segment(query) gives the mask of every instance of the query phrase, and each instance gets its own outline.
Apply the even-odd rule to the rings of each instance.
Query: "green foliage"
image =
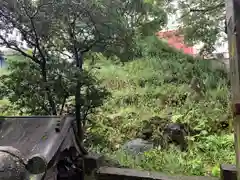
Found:
[[[90,89],[91,95],[82,92],[83,98],[90,101],[95,100],[93,108],[97,108],[95,113],[88,116],[90,120],[87,126],[86,144],[91,148],[118,160],[123,165],[146,170],[161,171],[172,174],[203,175],[219,176],[218,166],[222,163],[234,163],[234,156],[233,138],[229,121],[231,120],[228,102],[228,85],[227,74],[223,69],[213,70],[209,62],[187,56],[169,47],[154,37],[149,37],[137,42],[136,49],[141,49],[140,57],[123,65],[106,59],[102,54],[90,54],[86,57],[86,70],[81,77],[82,89]],[[1,85],[3,95],[8,98],[10,102],[3,100],[0,106],[1,111],[6,115],[17,114],[19,109],[27,113],[34,113],[43,114],[47,111],[37,104],[47,102],[41,94],[44,89],[44,84],[38,83],[39,67],[25,58],[21,60],[13,58],[13,60],[9,59],[9,72],[2,76]],[[121,146],[125,141],[137,137],[145,122],[150,120],[153,116],[158,116],[168,121],[186,123],[199,134],[188,137],[189,152],[180,152],[178,148],[172,147],[168,150],[163,150],[159,147],[138,156],[132,157],[121,150]],[[70,63],[63,61],[59,58],[55,57],[48,62],[48,76],[54,99],[60,105],[65,92],[69,92],[69,99],[74,90],[74,76],[76,69],[72,67]],[[195,77],[201,81],[201,93],[197,92],[190,84]],[[103,89],[108,89],[112,94],[102,106],[103,99],[108,93]],[[59,82],[59,75],[66,77]],[[92,64],[92,58],[95,59],[96,64]],[[169,112],[173,113],[169,119]]]
[[[64,0],[56,2],[55,0],[49,1],[42,0],[34,1],[13,1],[4,0],[0,2],[1,25],[0,26],[1,33],[0,38],[0,45],[3,45],[18,52],[36,64],[30,64],[29,70],[36,69],[39,73],[34,75],[30,85],[35,80],[46,89],[40,92],[42,96],[47,97],[40,102],[46,106],[45,112],[51,111],[49,113],[56,115],[58,106],[61,102],[65,102],[65,96],[56,98],[55,96],[56,92],[55,84],[60,82],[59,77],[57,72],[60,64],[72,70],[71,65],[59,59],[51,59],[53,56],[58,57],[64,55],[66,59],[75,60],[77,67],[80,72],[83,68],[84,54],[89,51],[98,52],[104,52],[104,54],[110,56],[114,55],[121,58],[122,61],[129,60],[132,50],[135,44],[133,40],[137,34],[144,35],[151,34],[166,24],[166,13],[161,6],[156,6],[151,3],[147,3],[143,1],[132,1],[86,0],[68,1]],[[31,54],[22,49],[21,45],[16,38],[8,38],[8,36],[16,30],[20,33],[22,41],[23,39],[31,49]],[[63,74],[68,73],[70,81],[70,87],[73,88],[71,83],[72,77],[80,75],[75,68],[72,74],[65,72]],[[68,90],[62,89],[61,95],[68,94]],[[76,94],[76,102],[80,101],[79,94]],[[33,92],[33,90],[26,96],[30,96]],[[18,76],[16,72],[12,77]],[[75,106],[80,107],[79,102]],[[18,92],[18,96],[23,93]],[[26,104],[25,100],[21,104]],[[24,64],[20,65],[25,68]],[[25,73],[23,77],[27,76]],[[14,100],[18,99],[16,96]],[[36,88],[35,85],[32,89]],[[72,89],[70,90],[72,95]]]
[[[96,55],[97,61],[96,66],[101,66],[102,68],[95,71],[95,75],[102,80],[104,86],[112,92],[112,96],[108,100],[92,118],[97,119],[96,123],[89,127],[88,131],[89,135],[88,144],[92,148],[108,155],[118,160],[122,165],[147,170],[160,171],[172,174],[201,175],[206,175],[219,176],[219,171],[216,170],[220,163],[234,163],[235,155],[233,144],[233,137],[231,133],[231,112],[229,108],[229,89],[226,70],[222,69],[215,70],[211,68],[210,62],[199,59],[195,59],[189,56],[183,54],[165,45],[154,37],[147,37],[148,41],[138,41],[139,46],[136,48],[142,48],[141,57],[123,65],[115,64],[108,61],[101,55]],[[145,122],[150,120],[153,116],[158,116],[167,121],[186,123],[194,130],[199,133],[197,135],[188,137],[189,151],[184,153],[180,152],[178,148],[172,147],[168,150],[162,150],[157,148],[140,156],[132,157],[121,150],[122,144],[130,139],[136,138],[143,127]],[[196,77],[201,83],[201,90],[200,94],[192,88],[191,81]],[[169,113],[173,114],[169,117]]]
[[[116,1],[102,0],[98,1],[94,0],[88,0],[66,1],[64,0],[57,3],[54,13],[55,18],[58,23],[54,23],[54,28],[57,33],[55,38],[59,45],[57,48],[63,50],[67,50],[73,54],[75,59],[76,59],[77,52],[80,53],[86,52],[90,50],[94,52],[101,52],[108,56],[118,56],[123,62],[133,58],[132,54],[135,44],[134,38],[137,36],[141,36],[152,35],[166,24],[167,20],[167,16],[163,7],[140,0],[133,1],[125,0]],[[157,4],[161,4],[164,1],[160,0]]]
[[[87,144],[91,147],[116,158],[123,164],[141,169],[163,171],[167,173],[202,175],[220,175],[215,170],[219,163],[233,163],[234,153],[230,122],[230,118],[227,73],[223,70],[212,70],[210,62],[195,59],[167,46],[165,43],[150,35],[166,23],[166,15],[162,8],[163,1],[117,1],[103,0],[97,1],[91,0],[67,1],[63,0],[58,2],[41,0],[37,1],[5,1],[0,2],[1,23],[0,28],[3,32],[10,33],[15,28],[19,30],[23,38],[32,49],[32,54],[26,53],[15,40],[8,40],[5,35],[0,35],[0,43],[20,52],[25,58],[21,61],[17,59],[9,62],[8,73],[1,75],[0,87],[1,97],[7,99],[2,101],[0,107],[2,114],[63,114],[64,107],[71,99],[76,89],[76,82],[79,81],[80,87],[81,116],[84,120],[91,119],[87,125]],[[153,116],[158,116],[169,121],[187,123],[191,128],[199,132],[196,136],[188,137],[189,151],[184,153],[173,147],[168,150],[157,148],[140,156],[132,157],[122,152],[120,148],[125,141],[137,137],[145,122],[150,120]],[[220,30],[216,27],[222,12],[210,13],[214,19],[197,12],[192,13],[183,20],[185,27],[184,32],[188,34],[191,41],[196,41],[200,40],[211,46]],[[217,1],[205,3],[200,3],[196,1],[181,1],[184,13],[188,3],[203,8],[216,5]],[[71,53],[69,59],[79,62],[78,69],[65,59],[60,58],[60,54],[64,54],[65,49]],[[87,67],[83,69],[83,54],[87,63],[95,58],[97,69],[90,69],[90,62]],[[108,94],[106,88],[110,91],[113,96],[108,96],[107,102],[99,107]],[[134,59],[133,61],[122,64],[117,63]],[[97,113],[89,115],[93,109],[97,109]],[[52,113],[56,107],[58,113]],[[190,37],[199,37],[194,39]]]
[[[204,1],[200,0],[185,0],[181,1],[178,1],[180,12],[181,10],[182,17],[180,21],[183,23],[182,31],[186,39],[190,44],[195,43],[202,42],[205,44],[203,50],[207,52],[211,52],[214,50],[214,46],[219,37],[223,35],[225,26],[224,27],[225,15],[225,1],[221,0],[208,0]]]
[[[46,84],[41,81],[41,68],[35,63],[34,63],[28,59],[19,60],[20,55],[17,59],[13,58],[8,59],[8,73],[1,76],[1,98],[7,98],[16,110],[20,110],[22,114],[47,115],[51,114],[48,102],[45,95],[45,88]],[[52,57],[48,62],[47,70],[48,87],[50,87],[53,98],[56,105],[58,114],[66,113],[67,105],[75,105],[71,101],[71,97],[75,95],[76,80],[74,75],[77,70],[68,62],[58,58]],[[93,111],[95,107],[102,105],[103,100],[108,94],[105,88],[99,87],[99,82],[89,71],[85,71],[77,77],[81,80],[82,95],[81,99],[82,113],[82,117],[85,119],[87,115]]]
[[[126,153],[121,150],[116,151],[110,154],[111,157],[117,159],[122,164],[134,168],[145,170],[164,172],[164,173],[178,175],[190,175],[203,176],[201,175],[210,176],[219,176],[219,169],[216,169],[220,163],[227,163],[225,162],[234,163],[234,152],[232,146],[233,141],[231,137],[230,140],[227,135],[226,138],[222,138],[216,137],[212,138],[219,144],[223,143],[225,145],[224,147],[214,146],[217,144],[212,144],[210,139],[205,139],[195,145],[189,152],[183,153],[174,147],[167,151],[159,149],[154,149],[141,155],[136,156],[132,156]],[[198,146],[198,144],[205,144],[206,142],[209,146],[213,146],[219,149],[204,149],[208,152],[203,152]]]

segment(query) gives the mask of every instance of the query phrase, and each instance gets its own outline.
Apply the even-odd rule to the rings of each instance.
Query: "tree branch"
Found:
[[[53,4],[53,2],[49,2],[49,3],[39,5],[37,8],[37,11],[36,9],[35,13],[32,14],[31,18],[34,18],[38,13],[41,8],[45,6]]]
[[[39,41],[40,39],[37,32],[34,21],[33,20],[34,15],[33,17],[30,15],[29,15],[25,6],[23,6],[23,8],[26,14],[30,21],[32,27],[31,29],[33,30],[35,38],[36,45],[35,46],[41,56],[42,60],[45,61],[46,61],[45,55],[44,55],[40,46],[40,42]]]
[[[11,43],[5,39],[2,35],[0,35],[0,39],[3,41],[3,45],[6,45],[7,47],[20,53],[24,56],[33,60],[35,63],[40,64],[40,61],[36,58],[32,56],[29,55],[21,49],[19,48],[17,44],[13,43]]]
[[[190,12],[205,12],[203,13],[209,12],[215,10],[219,8],[224,8],[225,7],[225,3],[221,3],[215,6],[211,6],[204,9],[191,9],[190,7]]]
[[[64,97],[63,101],[61,105],[61,109],[59,114],[62,115],[62,113],[63,113],[66,102],[67,98],[69,97],[67,93]]]
[[[93,46],[97,43],[97,41],[96,39],[93,43],[86,48],[80,51],[81,53],[82,54],[87,52],[91,50]]]
[[[30,21],[32,28],[31,28],[34,34],[35,38],[36,45],[35,47],[38,51],[40,55],[42,60],[40,64],[41,72],[42,77],[44,82],[46,83],[46,87],[45,88],[47,92],[47,95],[49,103],[51,107],[52,113],[52,115],[57,115],[57,112],[56,105],[53,98],[51,91],[48,85],[47,84],[48,80],[47,79],[46,65],[47,59],[46,60],[47,53],[45,52],[47,52],[44,48],[44,46],[41,47],[40,42],[40,38],[37,32],[37,30],[34,21],[33,17],[27,12],[26,6],[22,6],[27,16]],[[43,52],[44,50],[44,54]]]
[[[178,20],[182,19],[187,16],[192,12],[200,12],[205,13],[210,12],[219,8],[224,8],[225,7],[225,3],[219,3],[219,4],[215,6],[211,6],[204,9],[198,9],[190,8],[189,4],[188,7],[189,11],[184,14],[179,18],[178,19]]]

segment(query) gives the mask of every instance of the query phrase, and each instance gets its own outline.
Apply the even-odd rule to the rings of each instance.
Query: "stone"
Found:
[[[148,151],[150,150],[154,147],[153,143],[147,141],[139,138],[126,142],[123,146],[123,150],[125,150],[125,151],[135,155],[138,154],[140,154],[146,151]]]
[[[185,129],[183,124],[177,123],[169,123],[165,128],[163,134],[164,141],[168,144],[170,143],[174,143],[175,145],[179,145],[182,151],[186,151],[187,149],[187,142],[185,138],[187,135],[187,133]]]

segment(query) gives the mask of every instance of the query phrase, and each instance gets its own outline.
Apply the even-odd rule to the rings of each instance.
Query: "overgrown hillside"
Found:
[[[219,176],[219,163],[234,163],[234,154],[229,97],[229,84],[226,71],[216,68],[212,69],[210,62],[192,58],[174,50],[151,35],[165,28],[172,13],[181,12],[184,38],[194,44],[200,41],[204,43],[204,51],[211,52],[224,23],[219,23],[224,19],[223,4],[213,1],[210,5],[206,0],[204,14],[200,10],[184,17],[185,13],[197,8],[199,3],[194,3],[187,0],[180,1],[179,7],[170,8],[172,4],[163,0],[155,1],[144,1],[140,0],[128,1],[98,1],[94,0],[56,1],[26,1],[6,0],[0,1],[1,23],[0,44],[17,52],[16,56],[9,57],[8,68],[5,72],[0,72],[0,115],[59,115],[72,113],[76,115],[77,132],[80,137],[86,128],[85,145],[93,150],[106,154],[116,159],[125,166],[177,174],[200,175],[210,175]],[[188,135],[188,151],[180,151],[178,147],[173,146],[167,149],[162,140],[163,132],[162,127],[174,122],[181,126],[187,127],[184,135]],[[145,141],[152,141],[155,146],[150,152],[132,157],[123,152],[122,148],[125,143],[150,133],[154,133]],[[19,42],[19,37],[30,49],[26,50],[22,49],[23,43]],[[208,13],[209,6],[218,8]],[[15,34],[16,31],[19,36],[8,38],[10,34]],[[208,19],[206,15],[217,17]],[[185,144],[185,138],[180,140]],[[91,66],[98,66],[92,70]]]
[[[103,81],[103,85],[111,91],[112,95],[100,109],[98,113],[91,118],[96,122],[89,130],[93,148],[105,153],[107,153],[114,157],[123,164],[131,167],[177,174],[208,175],[219,176],[218,168],[220,163],[233,163],[234,159],[233,137],[231,133],[231,124],[229,124],[231,118],[229,108],[228,86],[227,73],[220,69],[211,70],[211,65],[206,61],[195,59],[174,50],[154,38],[150,37],[147,41],[141,43],[139,49],[143,57],[127,63],[123,65],[107,60],[102,55],[96,55],[97,65],[101,68],[94,73]],[[189,148],[189,152],[182,152],[173,146],[170,150],[155,149],[150,152],[144,154],[144,157],[130,157],[121,150],[122,144],[128,140],[136,138],[141,131],[145,122],[156,116],[168,122],[176,122],[187,123],[190,127],[198,132],[196,135],[188,138]]]
[[[87,144],[94,150],[105,154],[118,160],[121,164],[125,166],[147,170],[160,171],[165,173],[193,175],[208,175],[219,176],[219,164],[224,163],[234,163],[235,156],[233,144],[233,136],[231,132],[232,127],[229,123],[231,119],[229,107],[229,86],[227,78],[227,73],[221,69],[211,69],[211,65],[207,61],[199,60],[183,54],[172,49],[154,37],[148,37],[138,43],[134,52],[137,57],[135,60],[122,64],[117,58],[107,58],[100,54],[90,54],[89,59],[94,59],[96,63],[91,65],[99,67],[91,70],[91,71],[111,93],[111,96],[105,101],[104,105],[99,108],[97,112],[90,117],[91,123],[87,131]],[[191,129],[197,132],[196,134],[188,137],[188,141],[189,147],[187,152],[181,152],[178,147],[172,146],[169,150],[161,149],[161,146],[141,155],[132,157],[123,152],[122,145],[127,141],[139,137],[146,123],[150,126],[152,125],[151,119],[155,118],[166,123],[175,122],[188,124]],[[12,72],[17,72],[10,77],[18,77],[18,80],[8,81],[14,83],[20,83],[29,79],[23,79],[34,75],[35,71],[31,71],[31,67],[24,64]],[[19,108],[20,104],[15,108],[3,98],[0,109],[2,115],[14,115],[19,114]],[[31,92],[25,92],[26,97],[32,97]],[[155,139],[159,138],[157,132],[154,130]],[[15,87],[15,84],[9,84],[10,88]],[[20,59],[15,56],[8,59]],[[89,63],[86,67],[90,67]]]

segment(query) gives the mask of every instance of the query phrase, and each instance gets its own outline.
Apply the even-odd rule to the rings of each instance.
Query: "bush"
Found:
[[[1,75],[0,94],[1,99],[6,98],[14,108],[18,114],[35,115],[49,115],[51,114],[49,101],[46,95],[46,93],[50,94],[57,108],[57,113],[62,114],[75,105],[71,97],[75,95],[76,87],[76,78],[75,76],[77,69],[73,67],[71,63],[57,57],[53,57],[48,60],[46,71],[48,82],[43,82],[42,77],[41,70],[38,64],[36,64],[29,60],[20,56],[15,56],[8,59],[8,73]],[[105,88],[101,87],[100,82],[88,71],[84,71],[78,76],[81,80],[81,89],[82,117],[87,118],[85,117],[97,107],[102,105],[104,98],[109,95]],[[74,109],[70,109],[71,113]]]

